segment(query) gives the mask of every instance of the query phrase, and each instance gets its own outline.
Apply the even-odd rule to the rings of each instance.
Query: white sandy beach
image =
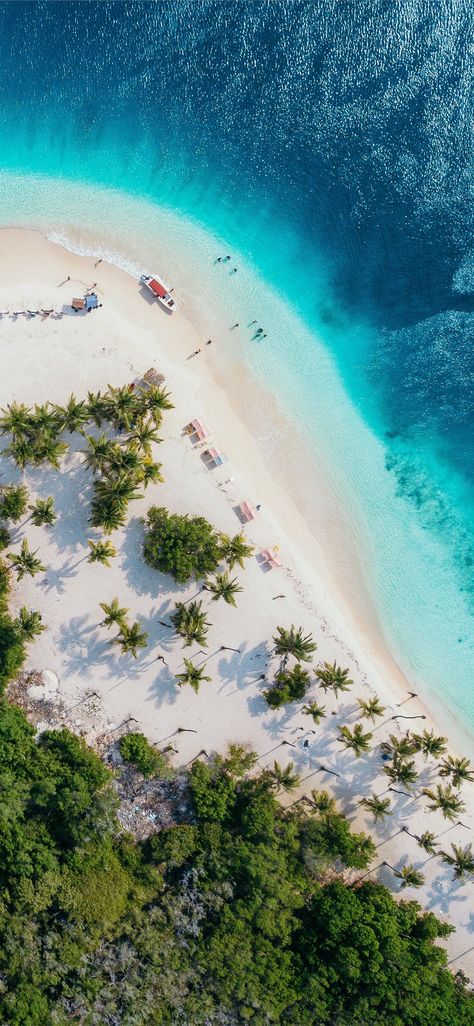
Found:
[[[57,696],[71,713],[66,719],[91,741],[133,717],[133,726],[161,746],[172,741],[176,765],[186,763],[202,749],[222,751],[230,740],[247,742],[259,753],[261,765],[292,760],[302,773],[304,789],[331,788],[355,825],[369,829],[380,846],[380,857],[396,867],[412,862],[426,874],[423,888],[405,893],[458,928],[447,944],[454,968],[474,973],[472,884],[452,883],[452,871],[437,858],[429,858],[401,828],[405,823],[412,833],[449,831],[439,844],[467,844],[473,819],[472,785],[463,786],[463,826],[452,826],[437,813],[428,813],[425,800],[393,794],[393,816],[377,826],[356,806],[362,796],[384,791],[388,784],[377,749],[357,760],[337,742],[337,725],[356,721],[356,698],[377,694],[388,709],[375,726],[373,744],[410,726],[449,735],[451,754],[469,755],[461,724],[424,706],[422,693],[399,708],[410,689],[369,619],[351,603],[350,582],[334,584],[329,558],[299,512],[298,484],[289,465],[286,489],[270,477],[239,408],[248,383],[236,363],[237,382],[223,380],[216,338],[210,347],[181,312],[170,317],[146,297],[133,278],[107,263],[74,255],[31,231],[13,229],[1,231],[0,310],[62,309],[94,283],[103,306],[89,315],[66,313],[61,317],[3,316],[0,321],[1,359],[0,406],[12,401],[65,403],[72,391],[80,399],[90,391],[131,382],[152,366],[164,374],[176,408],[165,416],[156,457],[163,463],[165,484],[149,486],[144,499],[131,504],[127,526],[112,537],[119,552],[110,569],[86,562],[87,540],[99,534],[87,527],[92,478],[77,451],[67,456],[60,471],[29,469],[23,477],[32,498],[53,495],[59,517],[53,528],[36,528],[26,521],[14,531],[13,551],[25,535],[48,571],[13,588],[13,611],[24,603],[41,612],[48,629],[30,648],[27,668],[52,672],[58,680]],[[256,558],[237,574],[244,590],[235,609],[202,593],[212,624],[207,655],[188,648],[183,653],[205,663],[212,682],[198,693],[176,686],[173,675],[182,669],[183,649],[171,631],[162,626],[177,599],[194,596],[198,587],[180,588],[145,565],[140,552],[143,530],[140,520],[152,504],[206,516],[218,529],[234,535],[240,528],[234,506],[244,499],[261,504],[260,517],[244,529],[256,549],[278,545],[284,568],[266,573]],[[264,673],[272,681],[271,639],[277,625],[293,624],[311,631],[318,645],[317,658],[349,667],[354,683],[351,693],[337,701],[319,693],[328,714],[313,736],[312,722],[297,703],[272,713],[261,697]],[[116,596],[149,633],[148,646],[136,661],[119,655],[99,623],[103,615],[98,603]],[[210,426],[210,442],[226,453],[227,463],[209,472],[202,459],[202,446],[193,446],[182,427],[197,416]],[[326,536],[331,524],[331,501],[322,488],[319,514]],[[436,779],[433,763],[418,756],[421,787]],[[1,459],[1,484],[19,480],[21,475],[11,462]],[[274,398],[262,395],[267,416],[280,416]],[[381,867],[379,877],[396,890],[398,885],[389,869]],[[85,447],[82,436],[71,439],[72,451]],[[280,421],[279,447],[285,447],[285,433]],[[391,720],[392,715],[426,718]]]

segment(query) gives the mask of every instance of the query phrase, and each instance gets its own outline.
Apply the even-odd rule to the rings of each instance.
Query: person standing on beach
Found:
[[[238,322],[231,326],[230,330],[234,330],[235,328],[239,327],[239,322]]]

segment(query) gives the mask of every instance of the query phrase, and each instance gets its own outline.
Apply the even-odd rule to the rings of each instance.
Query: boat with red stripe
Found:
[[[169,288],[157,274],[152,276],[143,274],[140,279],[141,284],[148,289],[163,307],[170,312],[177,311],[177,305],[171,294],[173,290]]]

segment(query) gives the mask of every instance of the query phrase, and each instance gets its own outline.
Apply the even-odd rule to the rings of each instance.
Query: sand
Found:
[[[30,646],[27,668],[47,673],[45,690],[66,710],[67,721],[93,744],[100,734],[131,728],[143,730],[154,743],[173,746],[171,756],[176,766],[188,763],[201,751],[222,751],[230,741],[247,742],[259,753],[260,766],[293,761],[304,777],[299,793],[281,798],[287,804],[314,787],[331,789],[355,826],[371,830],[380,848],[380,858],[397,867],[412,862],[425,873],[425,886],[405,893],[458,927],[447,943],[453,966],[473,973],[471,884],[452,883],[452,871],[437,858],[429,858],[401,828],[405,824],[412,833],[446,831],[440,846],[468,843],[473,811],[469,784],[462,789],[467,808],[456,826],[427,811],[425,799],[393,794],[393,816],[376,827],[358,805],[361,796],[384,791],[387,785],[378,749],[357,760],[337,742],[337,726],[357,721],[357,699],[377,694],[387,710],[375,726],[373,743],[410,728],[432,727],[449,737],[452,754],[468,754],[460,724],[423,705],[423,694],[408,700],[409,685],[368,622],[351,605],[351,595],[333,583],[330,561],[298,510],[297,486],[289,472],[286,490],[270,477],[236,400],[246,390],[221,376],[217,338],[209,346],[181,312],[168,316],[126,273],[102,261],[76,256],[31,231],[11,229],[1,232],[0,310],[18,311],[51,308],[64,313],[47,318],[4,315],[0,321],[1,367],[0,402],[65,402],[72,391],[80,399],[92,391],[137,380],[151,366],[164,374],[176,408],[165,416],[156,456],[164,465],[165,484],[149,486],[144,499],[131,504],[127,526],[112,537],[119,553],[109,568],[87,563],[87,539],[100,536],[87,525],[92,478],[82,462],[83,437],[75,434],[60,471],[28,469],[23,477],[32,498],[53,495],[59,517],[53,528],[36,528],[27,521],[14,530],[13,551],[25,535],[39,554],[48,571],[14,586],[12,611],[24,604],[40,610],[48,630]],[[235,572],[244,590],[235,609],[193,585],[183,588],[146,567],[142,559],[143,517],[151,504],[206,516],[219,529],[233,535],[241,528],[235,508],[244,498],[261,505],[259,517],[244,529],[256,549],[278,545],[284,567],[266,572],[257,557]],[[355,683],[350,693],[336,701],[314,686],[309,696],[324,704],[328,714],[314,734],[300,702],[272,713],[260,695],[278,665],[271,651],[276,626],[294,623],[312,633],[318,645],[317,658],[347,666]],[[110,634],[99,625],[103,615],[99,603],[117,596],[149,633],[148,645],[136,661],[109,644]],[[212,624],[207,652],[184,649],[165,623],[176,600],[200,596]],[[210,428],[210,442],[227,455],[224,465],[209,471],[202,458],[206,444],[194,445],[182,429],[193,417],[201,417]],[[174,675],[182,670],[183,654],[206,666],[212,681],[198,692],[176,686]],[[103,307],[89,314],[73,314],[68,305],[94,283]],[[418,757],[421,787],[437,779],[433,762]],[[22,478],[14,464],[1,459],[1,483]],[[373,873],[396,891],[400,885],[384,865]],[[279,412],[272,396],[261,396],[267,412]]]

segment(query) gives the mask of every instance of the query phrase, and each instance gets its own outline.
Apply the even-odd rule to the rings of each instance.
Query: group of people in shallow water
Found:
[[[256,329],[255,333],[252,338],[252,340],[262,340],[268,336],[261,327],[260,327]],[[225,256],[220,256],[216,258],[215,263],[225,263],[230,262],[231,258],[230,254]],[[230,330],[240,327],[240,323],[238,322],[231,326]],[[257,320],[252,320],[248,326],[248,327],[252,327],[253,325],[257,324]],[[237,273],[237,268],[233,268],[233,270],[229,273]]]

